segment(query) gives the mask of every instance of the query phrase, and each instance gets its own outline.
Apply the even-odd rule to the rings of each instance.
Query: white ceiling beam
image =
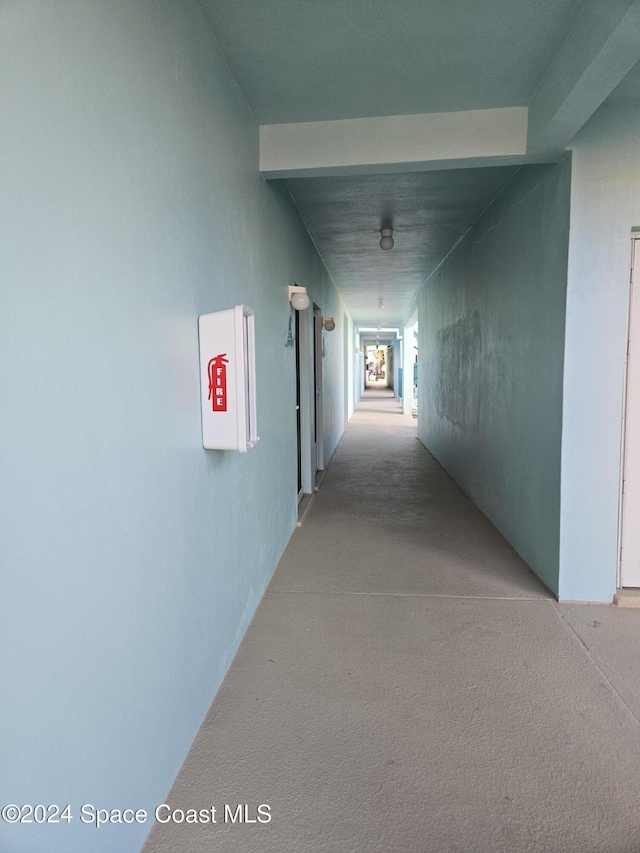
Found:
[[[264,125],[260,129],[260,172],[267,178],[315,177],[321,175],[350,174],[450,168],[481,165],[509,165],[522,161],[526,151],[527,127],[527,107],[511,107],[507,108],[443,113],[353,119],[305,123]]]
[[[558,151],[563,149],[635,64],[640,60],[640,0],[587,0],[565,42],[536,89],[529,106],[528,151],[532,153]]]

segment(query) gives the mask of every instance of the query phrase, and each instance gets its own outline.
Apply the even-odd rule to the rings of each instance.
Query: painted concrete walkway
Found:
[[[372,391],[358,407],[302,527],[295,534],[167,801],[175,808],[205,808],[213,804],[248,804],[251,818],[259,804],[270,805],[270,823],[154,827],[143,853],[254,853],[635,853],[640,849],[640,612],[601,606],[558,605],[483,515],[467,499],[416,439],[416,422],[400,414],[393,401]]]

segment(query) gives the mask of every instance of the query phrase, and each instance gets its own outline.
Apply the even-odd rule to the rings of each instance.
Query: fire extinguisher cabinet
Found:
[[[202,427],[203,445],[205,449],[235,450],[246,452],[254,447],[258,441],[256,419],[255,346],[254,312],[246,306],[238,305],[231,309],[200,315],[199,323]]]

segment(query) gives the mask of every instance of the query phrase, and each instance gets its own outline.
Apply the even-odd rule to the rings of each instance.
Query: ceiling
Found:
[[[532,104],[556,56],[572,54],[572,32],[592,14],[620,19],[630,0],[393,0],[205,0],[199,0],[209,15],[217,40],[259,124],[297,123],[524,106]],[[286,178],[290,192],[325,263],[357,324],[402,325],[418,288],[519,168],[488,162],[480,168],[443,168],[441,163],[432,171],[400,171],[393,174],[353,174]],[[640,64],[609,95],[610,104],[640,103]],[[380,227],[393,226],[395,247],[386,253],[378,247]]]
[[[342,291],[352,315],[362,324],[400,325],[418,288],[518,169],[511,167],[500,167],[417,172],[413,173],[291,179],[287,182],[303,218],[334,279]],[[381,225],[392,225],[395,245],[391,251],[383,251],[379,247]]]
[[[218,41],[259,123],[268,124],[515,106],[527,103],[550,60],[561,45],[583,0],[373,0],[205,0]]]
[[[614,106],[640,106],[640,63],[637,63],[613,91],[605,103]]]

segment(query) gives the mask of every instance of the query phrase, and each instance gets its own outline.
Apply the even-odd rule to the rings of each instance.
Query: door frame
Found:
[[[322,341],[321,334],[322,314],[315,304],[312,311],[307,309],[296,313],[296,386],[299,382],[299,402],[297,402],[296,417],[299,424],[299,454],[302,486],[298,493],[298,504],[304,495],[314,493],[316,473],[322,463],[323,435],[322,394]]]
[[[300,312],[294,311],[295,391],[296,429],[297,471],[297,490],[298,504],[301,500],[304,493],[303,438],[302,423],[302,362],[301,329],[302,324],[300,318]]]
[[[300,363],[300,408],[301,442],[302,492],[300,495],[313,493],[313,481],[311,475],[311,467],[312,455],[311,440],[313,436],[313,415],[312,398],[311,341],[309,317],[309,310],[299,311]]]
[[[323,392],[323,328],[322,311],[314,302],[313,309],[313,407],[314,411],[312,444],[314,448],[313,458],[315,462],[315,468],[312,472],[312,477],[315,482],[316,472],[324,469],[324,441]]]
[[[638,356],[640,345],[640,233],[632,231],[631,246],[628,319],[625,352],[623,409],[622,420],[621,473],[620,477],[617,588],[640,588],[640,530],[637,525],[625,524],[625,515],[633,516],[640,511],[640,441],[638,435],[640,424],[640,360]],[[638,566],[634,577],[632,568]],[[637,434],[632,438],[632,431]]]

